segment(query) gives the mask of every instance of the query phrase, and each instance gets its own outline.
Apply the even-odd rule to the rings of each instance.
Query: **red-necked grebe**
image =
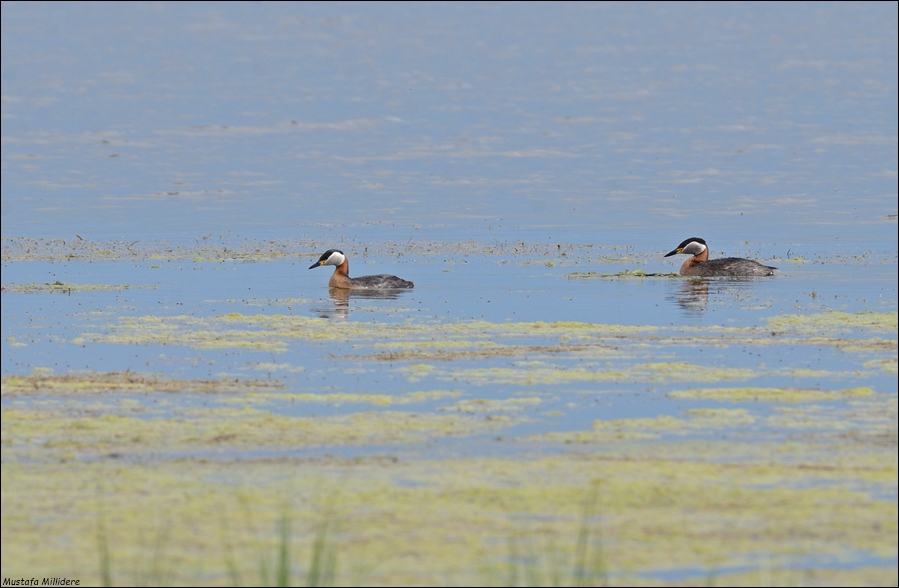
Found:
[[[680,274],[687,276],[772,276],[777,268],[763,265],[755,261],[742,258],[724,258],[708,260],[709,252],[706,242],[700,238],[691,238],[684,241],[674,250],[666,254],[665,257],[681,254],[693,255],[683,263],[680,269]]]
[[[329,265],[336,266],[329,282],[329,287],[334,288],[375,290],[402,289],[413,288],[413,282],[401,279],[395,276],[386,274],[365,276],[351,279],[348,274],[348,259],[341,250],[331,249],[322,254],[318,261],[308,269]]]

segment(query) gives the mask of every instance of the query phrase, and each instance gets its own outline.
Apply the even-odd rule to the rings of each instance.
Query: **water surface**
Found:
[[[589,582],[689,581],[895,584],[897,260],[897,15],[893,4],[222,4],[2,4],[2,186],[3,576],[54,574],[104,582],[96,530],[106,519],[130,522],[109,528],[116,582],[266,583],[263,559],[277,550],[279,516],[297,517],[290,536],[298,563],[305,559],[322,512],[347,524],[333,542],[340,555],[337,580],[383,584],[514,583],[513,578],[559,577],[588,527],[605,558],[590,569]],[[744,256],[780,268],[774,278],[692,280],[674,275],[683,259],[662,256],[691,235],[707,239],[713,256]],[[375,296],[328,291],[328,268],[306,269],[330,247],[346,251],[353,276],[388,272],[416,282],[414,290]]]

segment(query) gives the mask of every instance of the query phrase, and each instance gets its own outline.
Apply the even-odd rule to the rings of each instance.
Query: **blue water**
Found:
[[[2,264],[1,375],[127,371],[185,380],[278,380],[277,394],[403,395],[439,389],[460,394],[415,403],[315,402],[231,393],[167,392],[3,396],[0,407],[80,419],[106,415],[187,421],[216,414],[215,409],[249,407],[286,417],[313,418],[383,410],[462,415],[488,427],[457,436],[436,430],[417,441],[335,446],[233,446],[227,443],[155,444],[61,454],[39,438],[8,438],[4,420],[4,461],[321,458],[374,456],[400,460],[529,457],[557,452],[662,455],[671,447],[696,447],[695,460],[849,463],[861,454],[860,469],[895,448],[896,329],[832,328],[767,335],[768,320],[784,315],[897,311],[899,307],[897,3],[53,3],[4,1],[0,7],[0,153]],[[320,317],[333,327],[364,323],[372,327],[431,326],[431,336],[534,348],[506,356],[378,360],[391,336],[324,341],[283,335],[279,351],[102,341],[136,317],[163,317],[182,330],[191,328],[184,316],[224,330],[217,317],[228,313]],[[668,277],[581,278],[573,273],[676,272],[684,258],[662,256],[688,237],[703,237],[713,257],[746,256],[780,268],[774,278],[693,280]],[[673,429],[644,427],[657,438],[567,443],[546,440],[545,433],[589,432],[597,421],[666,417],[690,420],[692,409],[745,410],[745,420]],[[389,296],[335,295],[327,289],[330,268],[306,269],[330,247],[346,251],[352,275],[390,273],[415,282],[415,289]],[[683,398],[671,392],[744,386],[834,390],[869,386],[876,395],[792,403]],[[557,321],[652,327],[659,331],[581,339],[533,333],[510,336],[495,325]],[[848,544],[826,557],[785,556],[773,559],[776,569],[842,568],[895,566],[895,561]],[[860,499],[896,501],[896,486],[875,478],[833,479],[826,468],[800,482],[856,490]],[[666,580],[772,570],[771,557],[752,555],[711,569],[676,568],[646,578]],[[492,368],[523,376],[530,369],[622,372],[621,379],[528,381],[478,375]],[[749,376],[717,380],[651,376],[653,362],[751,371]],[[540,399],[517,410],[498,408],[466,414],[458,402]],[[128,289],[21,292],[23,284],[127,285]],[[440,335],[445,325],[493,322],[488,334]],[[865,351],[809,338],[817,336],[864,340]],[[411,377],[407,367],[423,363],[435,369]],[[259,254],[242,262],[233,252]],[[413,484],[399,473],[393,483]]]
[[[380,223],[371,233],[399,224],[430,234],[440,226],[459,240],[491,227],[502,227],[500,238],[532,240],[550,237],[666,248],[695,233],[724,249],[743,242],[824,244],[866,248],[896,248],[897,140],[897,14],[891,3],[801,4],[426,4],[121,4],[4,3],[2,10],[2,236],[184,239],[226,230],[266,238],[334,234],[338,227]]]
[[[897,12],[891,3],[658,4],[458,3],[92,4],[2,3],[2,193],[3,283],[127,284],[138,288],[114,292],[2,294],[2,374],[30,373],[33,368],[148,371],[178,378],[261,377],[247,365],[274,361],[309,367],[299,374],[273,373],[290,389],[359,388],[378,394],[447,387],[437,376],[413,385],[384,363],[364,362],[365,374],[344,374],[336,357],[361,353],[351,342],[322,344],[295,340],[281,353],[71,342],[86,332],[109,332],[123,317],[279,313],[366,322],[569,321],[666,327],[763,326],[772,315],[897,310]],[[275,260],[195,263],[190,256],[162,260],[24,261],[7,256],[23,237],[102,243],[110,239],[150,246],[276,249],[290,239],[310,242]],[[569,279],[571,272],[675,272],[683,259],[661,257],[691,235],[704,237],[715,256],[740,255],[781,267],[777,278],[763,280]],[[814,347],[707,350],[687,346],[668,350],[659,359],[737,368],[784,363],[794,369],[854,370],[867,358]],[[392,298],[332,300],[326,288],[329,269],[306,270],[322,251],[333,246],[347,251],[353,274],[392,273],[415,282],[415,289]],[[609,384],[619,393],[606,412],[576,412],[546,427],[587,428],[591,419],[675,413],[683,404],[663,399],[677,385]],[[868,370],[853,380],[763,376],[751,385],[895,388],[895,374]],[[452,383],[471,397],[505,397],[535,392],[521,387],[476,385],[463,380]],[[504,366],[507,359],[452,363],[458,368]],[[649,406],[637,393],[649,393],[658,401]]]

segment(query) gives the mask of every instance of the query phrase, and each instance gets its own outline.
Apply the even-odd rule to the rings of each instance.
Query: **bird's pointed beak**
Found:
[[[668,253],[663,257],[665,257],[674,256],[672,255],[680,254],[682,251],[681,247],[676,249]]]
[[[321,262],[323,261],[319,260],[312,265],[307,269],[313,269],[320,266],[323,263]]]

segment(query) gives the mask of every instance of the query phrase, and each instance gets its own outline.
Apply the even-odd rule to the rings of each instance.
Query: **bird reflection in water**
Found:
[[[321,318],[332,319],[343,319],[348,316],[351,306],[351,299],[361,299],[393,300],[397,299],[408,291],[399,289],[391,290],[372,290],[337,288],[329,288],[329,298],[332,304],[330,307],[321,307],[312,309],[313,313]]]
[[[674,293],[673,299],[687,314],[694,315],[699,315],[707,311],[709,291],[709,280],[705,279],[685,279],[683,280],[676,280],[678,291]],[[671,300],[671,296],[666,297]]]
[[[696,316],[702,315],[708,310],[710,293],[718,296],[721,303],[726,305],[732,302],[743,302],[760,281],[750,277],[743,278],[692,278],[677,280],[672,280],[670,293],[666,296],[666,300],[675,302],[687,315]]]

